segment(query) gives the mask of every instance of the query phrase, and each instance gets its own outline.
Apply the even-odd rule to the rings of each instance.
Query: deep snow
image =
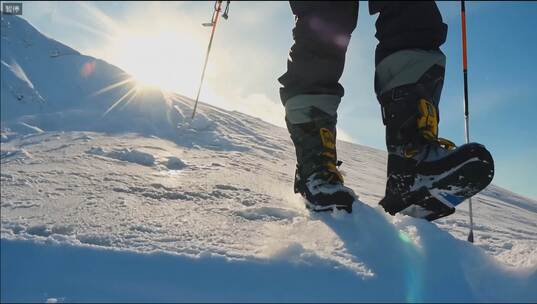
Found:
[[[195,121],[189,121],[193,101],[183,96],[154,89],[140,89],[123,71],[101,60],[85,56],[39,33],[20,17],[2,16],[1,35],[2,92],[1,199],[1,301],[216,301],[522,301],[537,301],[537,202],[492,185],[474,199],[476,245],[464,241],[468,230],[466,203],[450,217],[432,223],[403,216],[389,217],[377,205],[384,189],[386,156],[382,151],[344,142],[337,142],[347,184],[360,196],[353,213],[309,214],[300,198],[292,193],[294,155],[287,131],[246,115],[223,110],[201,103]]]

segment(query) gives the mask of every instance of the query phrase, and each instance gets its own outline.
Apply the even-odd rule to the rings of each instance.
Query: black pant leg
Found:
[[[369,10],[370,14],[380,13],[376,22],[376,38],[380,41],[376,48],[375,61],[377,65],[386,57],[397,51],[407,49],[438,50],[441,45],[445,42],[447,33],[447,25],[443,23],[442,17],[436,4],[434,1],[369,1]]]
[[[344,90],[339,81],[343,71],[345,56],[352,32],[356,26],[358,14],[358,1],[290,1],[291,8],[295,16],[295,27],[293,31],[294,44],[291,48],[287,65],[287,72],[278,79],[283,86],[280,90],[281,99],[284,105],[288,99],[301,94],[323,94],[343,96]]]

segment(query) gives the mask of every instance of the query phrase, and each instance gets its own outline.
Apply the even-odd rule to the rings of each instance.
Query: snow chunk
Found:
[[[215,122],[202,113],[198,112],[190,124],[190,127],[198,131],[205,131],[212,130],[216,126]]]
[[[168,157],[168,159],[165,165],[166,165],[167,168],[171,170],[179,170],[183,169],[187,166],[181,159],[171,156],[173,157]]]
[[[101,147],[92,147],[86,152],[89,154],[97,155],[102,156],[106,156],[107,152]]]
[[[291,219],[299,215],[297,211],[287,209],[272,207],[260,207],[258,208],[249,208],[241,210],[236,212],[237,215],[242,217],[248,220],[284,220]]]
[[[117,159],[142,165],[149,166],[153,166],[155,162],[155,159],[153,155],[145,152],[143,152],[133,149],[126,148],[118,151],[111,152],[110,156]]]
[[[134,163],[146,166],[151,166],[155,165],[155,158],[152,154],[144,152],[134,149],[126,148],[118,150],[114,150],[107,153],[102,147],[93,147],[86,153],[90,154],[102,156],[115,159]]]
[[[80,234],[75,237],[80,241],[80,243],[99,246],[108,247],[112,246],[115,240],[113,236],[101,234],[97,234],[90,233],[86,234]]]
[[[214,186],[216,187],[215,188],[222,190],[230,190],[235,191],[239,190],[239,189],[235,187],[230,185],[218,184]]]
[[[25,231],[29,234],[38,236],[47,237],[51,235],[52,234],[52,230],[50,226],[51,225],[35,225],[30,227]]]

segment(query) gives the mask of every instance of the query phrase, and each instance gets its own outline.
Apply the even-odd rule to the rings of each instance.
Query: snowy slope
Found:
[[[475,198],[476,245],[465,242],[468,227],[465,203],[453,216],[431,223],[407,217],[386,215],[377,205],[384,189],[386,156],[382,151],[338,141],[346,181],[360,197],[353,214],[310,214],[292,191],[294,155],[287,131],[241,113],[226,111],[201,103],[195,121],[188,121],[193,101],[178,94],[149,89],[139,90],[123,71],[100,60],[83,55],[39,33],[21,18],[2,16],[2,46],[1,245],[1,300],[118,301],[140,300],[145,301],[372,301],[537,301],[537,202],[492,185]]]

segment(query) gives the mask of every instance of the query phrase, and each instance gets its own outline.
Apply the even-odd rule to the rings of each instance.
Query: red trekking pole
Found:
[[[461,16],[462,38],[462,53],[463,67],[464,89],[464,106],[465,128],[465,142],[469,144],[469,118],[468,95],[468,90],[467,67],[467,54],[466,31],[465,1],[461,0]],[[474,242],[473,223],[473,217],[472,202],[471,198],[468,199],[469,207],[470,231],[468,237],[468,241],[472,243]]]

